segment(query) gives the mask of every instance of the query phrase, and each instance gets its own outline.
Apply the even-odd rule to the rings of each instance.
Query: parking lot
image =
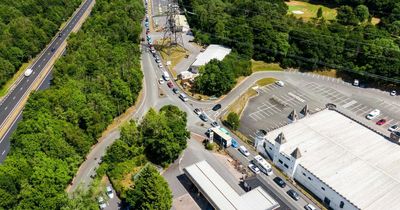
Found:
[[[317,112],[325,107],[326,104],[313,99],[309,94],[291,85],[286,83],[283,87],[273,84],[261,87],[257,90],[259,94],[257,97],[251,99],[243,113],[241,119],[240,131],[246,135],[252,137],[258,129],[272,130],[292,122],[291,118],[288,117],[294,109],[299,119],[305,115],[302,110],[307,104],[309,113]]]
[[[324,97],[330,100],[328,101],[341,107],[353,113],[354,117],[365,118],[366,115],[375,109],[381,109],[381,114],[377,117],[371,121],[371,125],[377,128],[383,128],[379,130],[384,133],[387,132],[387,128],[394,124],[398,124],[400,120],[399,121],[400,109],[400,105],[390,103],[380,100],[381,101],[376,100],[362,99],[363,98],[358,99],[355,97],[347,96],[330,87],[324,86],[314,83],[309,83],[304,86],[308,89],[313,93]],[[382,126],[372,125],[381,119],[385,119],[386,123]]]

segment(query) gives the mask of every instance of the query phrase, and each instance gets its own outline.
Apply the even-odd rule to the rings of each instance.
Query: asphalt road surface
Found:
[[[56,36],[48,46],[31,67],[33,71],[29,77],[23,77],[9,95],[0,102],[0,129],[3,124],[11,113],[15,110],[12,110],[19,104],[21,99],[46,65],[63,42],[68,36],[72,30],[82,17],[82,16],[92,2],[94,0],[86,0],[86,1],[79,10],[75,14],[63,29]],[[7,132],[0,140],[0,163],[4,160],[9,150],[9,137],[12,132],[16,127],[18,121],[22,118],[20,115],[13,123]]]

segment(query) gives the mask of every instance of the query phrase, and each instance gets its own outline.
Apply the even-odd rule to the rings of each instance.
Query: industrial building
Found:
[[[212,44],[213,45],[209,45],[204,52],[202,52],[197,56],[195,61],[194,62],[191,66],[191,70],[193,73],[197,73],[198,72],[198,68],[206,64],[213,59],[216,59],[222,61],[231,51],[231,49],[225,47],[220,45],[216,45]]]
[[[241,195],[236,192],[206,161],[201,161],[184,168],[184,172],[191,181],[215,209],[224,210],[271,210],[276,209],[280,206],[275,200],[260,187],[258,187],[248,192]]]
[[[257,147],[260,152],[268,153],[274,164],[290,177],[305,187],[318,197],[328,206],[334,209],[357,209],[370,210],[383,209],[387,210],[400,208],[400,146],[353,120],[333,110],[325,110],[296,121],[288,125],[272,131],[263,136],[257,137]]]

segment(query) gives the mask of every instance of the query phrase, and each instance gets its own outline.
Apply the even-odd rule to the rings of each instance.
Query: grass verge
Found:
[[[184,59],[186,59],[185,58],[187,54],[187,50],[180,46],[173,46],[170,48],[162,46],[158,46],[161,56],[164,61],[170,61],[171,63],[171,65],[169,65],[169,69],[172,74],[172,75],[175,79],[177,76],[177,74],[174,69],[176,65]]]
[[[274,63],[268,63],[261,61],[259,61],[251,60],[252,70],[252,72],[263,71],[280,71],[283,69],[278,65],[280,64]]]
[[[9,89],[20,76],[31,63],[32,61],[27,62],[29,63],[24,63],[19,69],[13,76],[10,80],[8,80],[4,86],[0,88],[0,98],[5,96],[7,93]]]
[[[226,113],[228,114],[231,112],[233,112],[241,116],[242,113],[249,99],[257,95],[257,90],[256,92],[255,87],[260,86],[264,86],[272,83],[276,81],[276,79],[274,78],[264,78],[255,82],[256,86],[254,86],[250,88],[240,96],[239,97],[235,102],[230,105]],[[226,115],[222,118],[226,119]]]

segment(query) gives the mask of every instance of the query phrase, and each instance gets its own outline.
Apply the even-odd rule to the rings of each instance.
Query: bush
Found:
[[[236,130],[238,129],[240,124],[240,120],[239,115],[234,112],[230,112],[227,117],[227,120],[224,121],[224,124],[231,128],[232,130]]]

